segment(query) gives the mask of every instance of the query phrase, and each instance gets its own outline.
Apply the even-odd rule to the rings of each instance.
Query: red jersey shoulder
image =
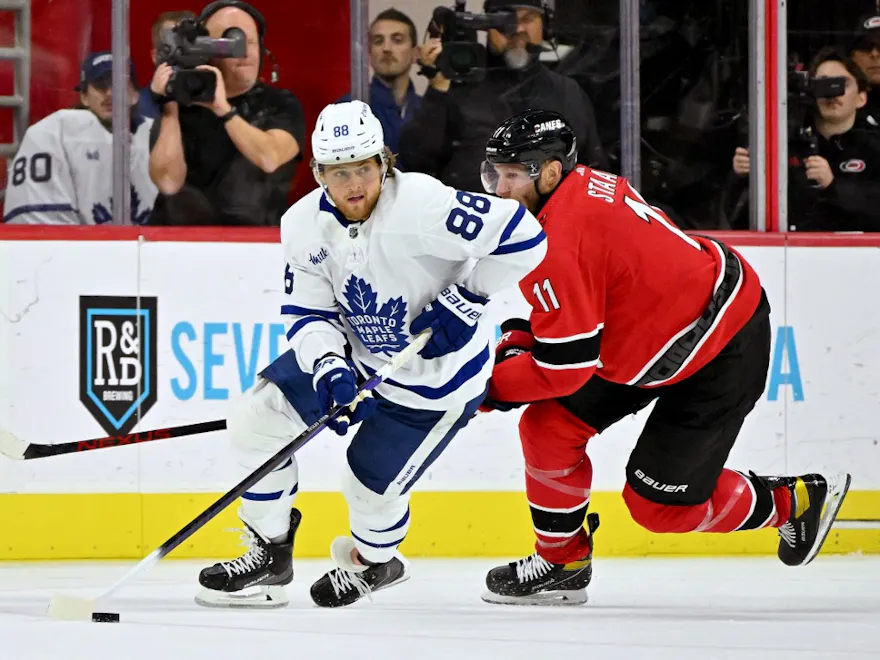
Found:
[[[628,186],[626,179],[614,174],[580,165],[564,181],[559,191],[567,204],[573,203],[582,208],[586,206],[602,208],[612,206],[620,202]]]

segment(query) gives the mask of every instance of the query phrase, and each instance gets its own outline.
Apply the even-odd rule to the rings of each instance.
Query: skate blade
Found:
[[[266,586],[262,587],[255,587],[239,592],[223,592],[204,588],[193,598],[197,604],[204,607],[213,608],[256,609],[277,609],[285,607],[290,603],[283,586]]]
[[[555,607],[581,605],[588,602],[588,596],[585,588],[580,590],[562,590],[542,592],[536,594],[524,596],[507,596],[496,594],[487,590],[481,597],[484,602],[495,604],[526,606],[548,606]]]
[[[375,593],[384,590],[402,583],[408,581],[410,578],[409,572],[405,572],[405,573],[395,580],[387,584],[372,590],[371,589],[371,593]]]
[[[807,565],[818,555],[832,527],[850,487],[852,478],[850,474],[844,473],[828,479],[828,490],[825,502],[825,508],[820,519],[818,531],[815,543],[801,565]]]

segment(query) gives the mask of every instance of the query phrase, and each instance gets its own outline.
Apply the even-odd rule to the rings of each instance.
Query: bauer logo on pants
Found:
[[[156,362],[157,338],[157,299],[153,297],[124,297],[80,296],[80,400],[109,435],[127,434],[156,402],[157,375]]]

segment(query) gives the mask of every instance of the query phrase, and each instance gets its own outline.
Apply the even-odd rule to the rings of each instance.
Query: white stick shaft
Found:
[[[395,355],[390,362],[385,365],[377,371],[377,375],[384,380],[386,379],[411,359],[413,356],[424,348],[432,334],[431,330],[426,330],[414,338],[407,347]]]
[[[136,576],[149,570],[160,561],[160,549],[158,548],[133,567],[121,577],[116,582],[95,598],[96,602],[97,601],[107,598],[127,582],[135,578]]]

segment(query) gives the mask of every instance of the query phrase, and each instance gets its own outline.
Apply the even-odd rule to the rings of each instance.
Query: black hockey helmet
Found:
[[[542,110],[528,110],[512,116],[502,122],[489,139],[486,146],[486,159],[481,168],[481,176],[485,190],[493,194],[497,191],[498,177],[494,164],[521,164],[525,166],[529,178],[536,180],[544,163],[551,160],[559,160],[562,164],[564,174],[572,171],[577,163],[577,146],[574,131],[563,115],[552,111]]]

